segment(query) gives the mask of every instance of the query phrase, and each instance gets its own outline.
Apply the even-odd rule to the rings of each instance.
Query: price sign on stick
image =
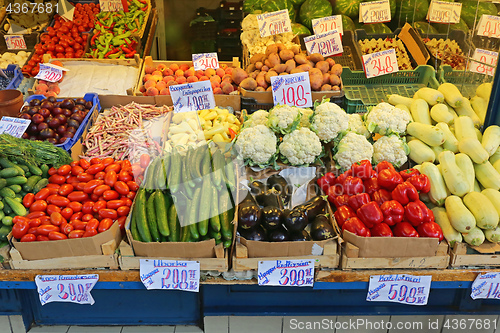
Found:
[[[343,49],[340,35],[337,30],[335,30],[320,34],[314,35],[304,38],[304,42],[307,50],[309,54],[315,53],[319,53],[325,57],[343,53]]]
[[[63,71],[68,71],[68,69],[63,68],[59,66],[51,64],[47,64],[41,63],[39,73],[34,78],[39,79],[51,82],[56,82],[60,80],[63,76]]]
[[[291,24],[287,8],[284,10],[260,14],[257,15],[257,19],[260,33],[260,36],[263,37],[290,32],[292,31]]]
[[[396,72],[400,71],[397,62],[396,54],[394,49],[391,49],[382,51],[365,55],[362,56],[365,73],[367,78],[371,78]]]
[[[359,21],[366,24],[373,23],[378,23],[389,22],[391,19],[391,14],[389,0],[384,0],[382,1],[378,1],[364,2],[360,3],[359,14]]]
[[[312,107],[312,99],[309,75],[306,71],[302,73],[299,73],[282,76],[277,76],[271,77],[271,81],[274,105],[280,104],[301,107]]]
[[[219,67],[219,63],[217,53],[213,52],[215,53],[208,53],[194,54],[192,55],[192,59],[195,71],[201,70],[203,71],[207,69],[207,68],[218,69]]]
[[[397,274],[393,275],[382,275],[370,276],[369,287],[366,300],[369,301],[379,301],[394,302],[411,305],[426,305],[428,301],[432,276],[416,276],[405,274]]]
[[[258,266],[258,283],[262,286],[279,286],[312,287],[314,284],[314,260],[277,260],[275,261],[259,261]]]
[[[90,292],[99,279],[99,274],[89,274],[87,275],[38,275],[35,277],[35,281],[41,304],[44,305],[51,302],[69,302],[81,304],[94,304],[95,302]]]
[[[29,126],[32,120],[26,119],[18,118],[3,116],[0,122],[0,134],[6,133],[18,138],[21,138],[23,134]]]
[[[123,12],[124,8],[124,7],[121,0],[99,0],[100,7],[101,11],[105,11],[114,12],[122,10]]]
[[[24,37],[21,35],[4,35],[5,40],[6,44],[8,50],[12,50],[27,49],[26,43]]]
[[[170,92],[174,107],[174,112],[185,112],[202,110],[207,109],[211,109],[215,107],[215,100],[210,81],[201,81],[190,83],[170,86]]]
[[[472,285],[471,296],[472,299],[500,299],[500,273],[482,273],[477,276]]]
[[[486,74],[494,77],[495,69],[497,64],[498,56],[497,52],[476,48],[474,52],[473,59],[477,61],[471,61],[469,68],[470,71],[482,74]]]
[[[432,23],[443,23],[447,24],[460,22],[460,18],[462,3],[456,2],[451,2],[432,0],[430,4],[429,9],[427,15],[427,20]]]
[[[343,34],[343,30],[342,19],[341,15],[337,15],[333,16],[330,16],[312,20],[312,24],[313,30],[316,35],[324,33],[331,31],[338,31],[341,35]]]
[[[159,260],[147,259],[140,259],[140,276],[141,280],[147,289],[163,289],[178,290],[194,292],[199,292],[200,270],[200,263],[196,261]]]
[[[479,21],[477,30],[477,34],[483,36],[489,37],[500,38],[500,18],[499,16],[487,15],[482,15]]]

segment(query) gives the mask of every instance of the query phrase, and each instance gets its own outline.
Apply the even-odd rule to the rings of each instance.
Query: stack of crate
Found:
[[[217,18],[218,20],[218,10],[210,10],[203,7],[199,7],[196,12],[196,18],[206,18],[206,22],[202,19],[198,22],[190,26],[191,42],[191,48],[193,54],[200,53],[213,52],[217,52],[217,46],[216,41],[217,37],[218,25]],[[209,19],[213,17],[213,20]]]
[[[240,38],[241,28],[241,23],[243,19],[243,2],[230,2],[222,0],[218,9],[218,30],[216,43],[219,60],[224,61],[231,61],[233,57],[242,57],[242,50]]]

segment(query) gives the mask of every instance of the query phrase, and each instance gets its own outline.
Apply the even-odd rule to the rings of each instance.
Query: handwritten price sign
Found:
[[[288,10],[274,11],[276,12],[265,13],[257,15],[257,19],[261,37],[265,37],[278,34],[286,33],[292,31]]]
[[[69,71],[67,69],[51,64],[45,64],[41,63],[39,72],[35,77],[35,79],[39,79],[51,82],[56,82],[62,79],[64,70],[65,71]]]
[[[367,24],[372,23],[376,23],[389,22],[391,19],[391,14],[389,0],[384,0],[382,1],[378,1],[364,2],[360,4],[359,15],[359,21]]]
[[[471,61],[469,68],[470,71],[482,74],[486,74],[494,77],[495,69],[497,64],[498,56],[497,52],[476,48],[473,57],[475,61]]]
[[[391,49],[382,51],[365,55],[362,56],[365,73],[367,78],[370,78],[397,72],[399,71],[396,54],[394,49]]]
[[[500,16],[486,15],[483,14],[480,19],[479,23],[478,24],[478,29],[477,34],[483,36],[489,37],[500,38]]]
[[[29,126],[32,120],[26,119],[18,118],[3,116],[0,122],[0,134],[5,133],[15,137],[20,138]]]
[[[304,38],[304,42],[307,50],[309,54],[315,53],[319,53],[325,57],[343,53],[343,49],[340,35],[338,31],[334,30],[321,34],[314,35]]]
[[[155,289],[163,289],[178,290],[194,292],[199,292],[200,270],[200,263],[196,261],[159,260],[145,259],[140,259],[140,279],[148,290]]]
[[[333,15],[335,16],[330,16],[312,20],[312,24],[313,30],[316,35],[324,33],[331,31],[338,31],[341,35],[343,34],[343,30],[342,19],[341,15]]]
[[[123,12],[124,8],[121,0],[99,0],[101,11],[105,11],[114,12],[122,10]]]
[[[383,301],[394,302],[411,305],[426,305],[428,300],[432,276],[417,276],[402,274],[398,274],[394,275],[382,275],[370,276],[369,287],[366,300],[369,301]]]
[[[90,292],[99,279],[99,274],[90,274],[88,275],[38,275],[35,277],[35,281],[41,304],[44,305],[51,302],[69,302],[81,304],[94,304],[95,302]]]
[[[288,286],[303,287],[308,286],[312,287],[314,284],[314,262],[311,260],[277,260],[275,261],[260,261],[258,265],[258,279],[259,285],[268,286]]]
[[[312,99],[309,75],[306,71],[303,73],[299,73],[282,76],[277,76],[271,77],[271,81],[274,105],[280,105],[278,104],[302,107],[312,107]]]
[[[207,68],[218,69],[219,67],[219,63],[217,53],[202,53],[200,54],[194,54],[192,55],[192,59],[195,71],[201,70],[203,71],[207,69]]]
[[[170,87],[170,92],[174,107],[174,112],[183,112],[196,111],[206,109],[211,109],[215,107],[215,101],[210,81],[201,81],[173,86]]]
[[[448,24],[453,23],[459,23],[462,5],[462,3],[456,2],[448,2],[442,1],[432,0],[427,14],[427,20],[432,23],[444,23]]]
[[[5,40],[6,44],[8,50],[12,50],[27,49],[26,43],[24,37],[21,35],[4,35]]]

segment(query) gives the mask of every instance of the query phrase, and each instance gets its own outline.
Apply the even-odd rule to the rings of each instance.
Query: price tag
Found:
[[[287,9],[273,12],[265,13],[257,15],[257,19],[261,37],[265,37],[278,34],[286,33],[292,31],[291,24],[289,16]]]
[[[100,7],[101,11],[106,11],[113,12],[120,11],[120,10],[124,11],[124,7],[121,0],[99,0]]]
[[[432,276],[416,276],[404,274],[397,274],[393,275],[382,275],[370,276],[369,287],[366,300],[369,301],[380,301],[393,302],[411,305],[426,305],[428,300]]]
[[[448,24],[453,23],[459,23],[462,5],[462,3],[456,2],[451,2],[432,0],[426,18],[429,22],[434,23],[444,23]]]
[[[330,16],[312,20],[312,24],[313,30],[315,35],[319,34],[327,32],[337,30],[342,36],[343,32],[343,28],[342,19],[341,15],[333,15],[335,16]]]
[[[471,298],[474,299],[500,299],[500,273],[482,273],[477,276],[472,285]]]
[[[66,0],[59,0],[58,3],[57,10],[59,15],[63,18],[69,21],[73,21],[74,12],[76,8],[72,5]]]
[[[6,133],[18,138],[21,138],[24,133],[29,126],[32,120],[26,119],[18,118],[3,116],[0,122],[0,134]]]
[[[378,1],[364,2],[360,3],[359,14],[359,21],[366,24],[373,23],[379,23],[388,22],[391,20],[391,16],[390,5],[389,0],[381,0],[383,1]]]
[[[313,260],[278,260],[274,261],[259,261],[258,266],[258,283],[262,286],[284,286],[305,287],[307,286],[312,287],[314,284],[314,264]]]
[[[17,25],[15,23],[11,23],[9,29],[7,33],[10,34],[28,34],[29,32],[27,29]]]
[[[68,71],[68,69],[63,68],[59,66],[47,63],[48,64],[41,63],[39,72],[35,77],[35,79],[39,79],[44,80],[51,82],[56,82],[60,80],[63,76],[63,71]]]
[[[476,48],[474,52],[473,59],[477,61],[475,61],[471,61],[468,69],[472,72],[494,76],[495,70],[497,64],[498,56],[497,52]],[[476,62],[479,61],[480,63]]]
[[[8,50],[14,50],[27,49],[26,43],[24,37],[21,35],[4,35],[5,40],[6,44]]]
[[[207,68],[218,69],[219,65],[217,53],[213,52],[215,53],[208,53],[194,54],[192,55],[192,59],[195,71],[201,70],[203,71],[207,69]]]
[[[478,28],[477,34],[483,36],[489,37],[500,38],[500,18],[499,16],[487,15],[483,14],[480,19],[478,24]]]
[[[280,105],[278,104],[302,107],[312,107],[312,99],[309,75],[306,71],[302,73],[298,73],[281,76],[277,76],[271,77],[271,81],[274,105]]]
[[[382,51],[365,55],[362,56],[363,60],[363,64],[366,76],[368,78],[384,75],[400,71],[399,70],[395,49],[390,49]]]
[[[41,304],[44,305],[51,302],[69,302],[81,304],[94,304],[95,302],[90,292],[99,279],[99,274],[89,274],[87,275],[38,275],[35,277],[35,281]]]
[[[140,279],[148,290],[155,289],[163,289],[178,290],[194,292],[199,292],[200,270],[200,263],[196,261],[159,260],[147,259],[140,259]]]
[[[211,109],[215,107],[215,101],[210,81],[202,81],[184,84],[170,86],[170,92],[174,107],[174,112],[183,112],[196,111],[206,109]]]
[[[325,57],[343,53],[343,48],[339,31],[334,30],[321,34],[314,35],[304,38],[304,42],[307,50],[309,54],[315,53],[319,53]]]

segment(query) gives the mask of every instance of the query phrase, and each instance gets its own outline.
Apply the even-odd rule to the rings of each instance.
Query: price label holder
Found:
[[[500,299],[500,273],[480,273],[476,278],[472,284],[471,297],[473,299]]]
[[[416,276],[405,274],[397,274],[393,275],[382,275],[370,276],[369,286],[366,301],[378,301],[393,302],[411,305],[426,305],[428,301],[432,276]]]
[[[314,260],[302,260],[286,260],[264,261],[259,261],[258,266],[258,282],[260,286],[281,286],[304,287],[312,287],[314,284]]]
[[[312,99],[309,75],[307,71],[302,73],[298,73],[281,76],[277,76],[271,77],[271,82],[274,105],[284,104],[287,105],[301,107],[312,107]]]
[[[196,111],[206,109],[212,109],[216,106],[213,92],[210,81],[201,81],[197,82],[182,84],[169,87],[174,107],[174,112],[183,112]]]
[[[313,30],[316,35],[324,33],[331,31],[338,31],[342,36],[343,32],[343,28],[342,19],[341,15],[333,15],[335,16],[330,16],[312,20],[312,24]]]
[[[371,78],[392,73],[394,73],[399,71],[396,54],[394,49],[390,49],[382,51],[365,55],[362,56],[363,60],[363,64],[365,72],[367,78]]]
[[[326,57],[343,53],[343,48],[340,33],[335,30],[320,34],[314,35],[304,38],[304,43],[309,54],[315,53],[319,53],[323,56]]]
[[[460,22],[460,17],[461,13],[462,3],[456,2],[449,2],[443,1],[431,0],[429,8],[426,19],[432,23],[443,23],[447,24]]]
[[[257,19],[260,32],[260,36],[263,37],[290,32],[292,31],[291,24],[287,8],[284,10],[260,14],[257,15]]]
[[[125,11],[124,4],[123,6],[122,0],[99,0],[101,11],[105,11],[114,12],[122,10]]]
[[[23,35],[4,35],[5,40],[6,44],[8,50],[18,50],[27,49],[26,43],[24,38]]]
[[[472,72],[494,76],[495,70],[497,64],[498,56],[497,52],[476,48],[473,55],[472,59],[477,61],[471,61],[468,69]]]
[[[35,77],[35,79],[39,79],[51,82],[56,82],[60,80],[63,76],[63,71],[69,71],[68,69],[55,65],[48,63],[47,64],[41,63],[39,72]]]
[[[15,24],[16,23],[11,23],[9,29],[7,33],[10,34],[27,34],[29,33],[28,30],[22,27]]]
[[[378,1],[364,2],[360,3],[359,14],[359,21],[366,24],[375,23],[380,23],[387,22],[391,21],[391,16],[390,5],[389,0],[381,0],[383,1]]]
[[[51,302],[69,302],[81,304],[94,304],[95,302],[91,294],[91,290],[99,280],[99,274],[89,274],[87,275],[38,275],[35,277],[35,281],[41,304],[44,305]]]
[[[500,16],[488,15],[483,14],[480,19],[478,25],[477,31],[477,35],[496,38],[500,38]]]
[[[215,69],[219,69],[219,64],[218,57],[216,52],[212,53],[208,53],[192,54],[192,59],[195,71],[201,70],[203,71],[209,68]]]
[[[0,121],[0,134],[6,133],[18,138],[21,138],[24,133],[29,126],[32,120],[19,118],[3,116]]]
[[[66,0],[59,0],[58,3],[58,13],[60,16],[68,21],[73,21],[74,12],[76,8],[72,5]]]
[[[199,292],[200,272],[200,263],[197,261],[160,260],[147,259],[140,259],[140,277],[143,284],[148,290],[155,289],[165,289],[186,291],[195,292]]]

